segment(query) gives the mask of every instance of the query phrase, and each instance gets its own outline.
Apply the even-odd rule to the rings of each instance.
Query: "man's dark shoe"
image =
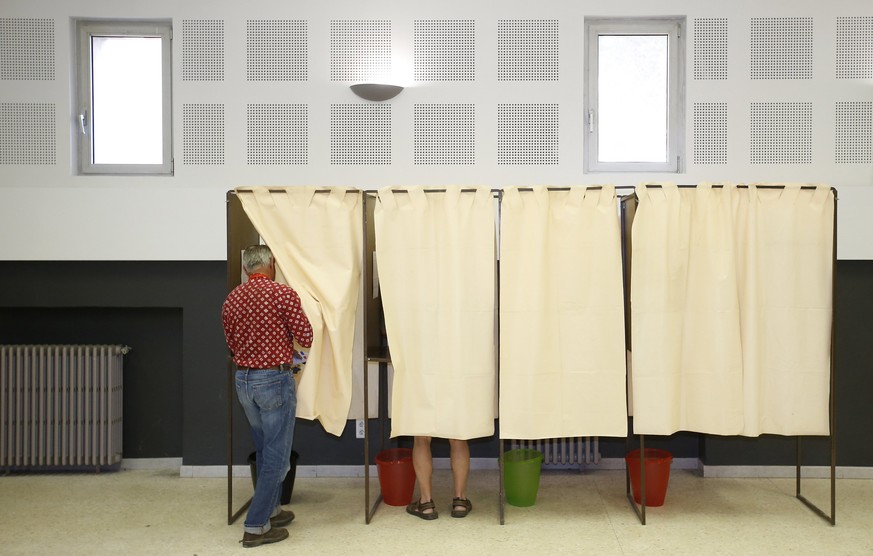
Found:
[[[288,510],[281,510],[279,514],[270,518],[270,523],[272,527],[282,527],[291,523],[295,519],[295,515],[292,511]]]
[[[243,547],[256,547],[265,544],[273,543],[281,541],[285,539],[289,536],[287,529],[281,528],[271,528],[268,532],[259,535],[247,532],[244,533],[244,538],[240,541]]]

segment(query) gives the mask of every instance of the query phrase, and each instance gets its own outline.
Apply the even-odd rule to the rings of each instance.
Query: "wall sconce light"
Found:
[[[351,90],[358,96],[366,100],[377,102],[388,100],[398,95],[403,90],[402,86],[396,85],[369,83],[350,85]]]

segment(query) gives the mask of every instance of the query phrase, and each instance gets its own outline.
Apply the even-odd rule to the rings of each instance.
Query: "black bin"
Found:
[[[292,450],[289,461],[290,467],[283,482],[280,498],[280,504],[284,505],[289,504],[293,491],[296,474],[297,463],[299,456],[297,452]],[[250,466],[253,487],[256,488],[257,482],[257,459],[256,452],[252,452],[247,459]]]

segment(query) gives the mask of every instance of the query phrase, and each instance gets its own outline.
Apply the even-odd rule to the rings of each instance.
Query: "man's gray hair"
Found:
[[[265,245],[255,245],[246,248],[243,253],[242,260],[244,270],[249,273],[258,268],[269,266],[273,259],[273,255],[269,247]]]

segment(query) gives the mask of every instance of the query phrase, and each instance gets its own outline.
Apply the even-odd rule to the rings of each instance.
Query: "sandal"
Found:
[[[455,518],[461,518],[466,517],[468,513],[472,510],[472,504],[470,500],[465,498],[453,498],[451,516]]]
[[[418,501],[409,504],[406,509],[407,513],[418,517],[425,520],[433,520],[438,518],[438,513],[435,508],[435,505],[433,501],[423,502],[419,499]],[[432,511],[425,513],[428,510]]]

